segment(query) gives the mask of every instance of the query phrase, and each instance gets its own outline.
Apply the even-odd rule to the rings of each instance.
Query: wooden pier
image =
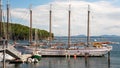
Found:
[[[5,52],[14,58],[15,59],[10,61],[13,62],[26,62],[28,60],[26,59],[32,56],[32,54],[20,54],[22,53],[18,51],[12,46],[8,46],[5,50],[7,51]],[[3,52],[4,50],[1,46],[0,48],[0,52]]]

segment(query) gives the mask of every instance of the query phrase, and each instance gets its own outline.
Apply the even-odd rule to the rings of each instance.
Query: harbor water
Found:
[[[83,57],[75,57],[77,58],[71,57],[66,57],[68,58],[64,57],[42,57],[41,61],[38,63],[13,63],[15,64],[11,63],[6,63],[6,68],[120,68],[120,38],[107,38],[108,41],[114,42],[114,44],[110,44],[113,46],[113,49],[110,53],[110,60],[108,59],[108,55],[106,55],[103,57],[88,57],[87,59]],[[0,68],[2,68],[2,63],[0,63]]]

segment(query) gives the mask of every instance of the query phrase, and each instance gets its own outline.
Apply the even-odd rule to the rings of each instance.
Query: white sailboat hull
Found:
[[[112,50],[112,46],[108,46],[106,47],[99,48],[95,48],[81,49],[67,49],[69,50],[63,49],[40,49],[40,52],[42,56],[66,56],[67,55],[72,56],[76,55],[77,56],[85,56],[87,53],[87,56],[103,56]]]

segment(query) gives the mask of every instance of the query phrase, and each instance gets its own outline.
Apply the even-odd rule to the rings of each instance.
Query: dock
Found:
[[[32,54],[20,54],[22,53],[17,50],[12,46],[7,46],[9,47],[5,48],[7,54],[8,54],[14,58],[16,59],[14,60],[10,60],[13,62],[26,62],[28,60],[26,59],[32,56]],[[2,46],[0,46],[0,52],[3,52],[4,48],[3,50]]]

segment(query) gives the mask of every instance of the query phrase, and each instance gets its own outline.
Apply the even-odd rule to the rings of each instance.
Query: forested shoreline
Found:
[[[14,40],[29,40],[29,36],[30,32],[29,33],[30,29],[28,26],[27,26],[19,24],[9,23],[9,25],[8,29],[9,27],[8,32],[9,39]],[[32,28],[32,36],[34,37],[32,37],[34,41],[35,37],[35,30],[37,30],[37,36],[38,40],[43,39],[47,39],[49,36],[49,32],[45,30],[43,30],[36,28]],[[0,32],[1,33],[0,36],[1,37],[5,36],[7,32],[6,33],[7,29],[7,23],[0,23],[1,24],[2,24]],[[53,38],[53,34],[52,32],[52,36]]]

